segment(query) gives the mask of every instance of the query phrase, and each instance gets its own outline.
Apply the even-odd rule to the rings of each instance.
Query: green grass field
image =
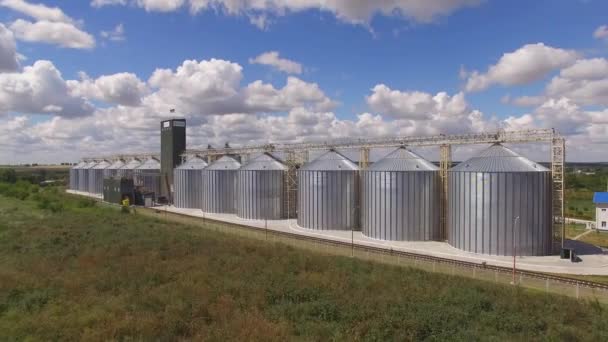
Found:
[[[608,308],[602,305],[451,276],[302,251],[277,243],[262,242],[132,214],[125,214],[114,208],[97,206],[94,202],[47,189],[30,188],[24,200],[16,199],[24,192],[4,189],[0,198],[0,340],[218,340],[427,340],[608,340]]]
[[[565,213],[566,217],[576,218],[588,220],[595,220],[595,206],[592,201],[593,197],[593,191],[581,189],[573,190],[575,189],[570,189],[566,191]]]
[[[608,232],[602,231],[594,230],[582,236],[577,240],[581,241],[598,246],[608,248]],[[566,227],[566,237],[571,239],[587,231],[585,228],[585,225],[579,224],[568,224]]]

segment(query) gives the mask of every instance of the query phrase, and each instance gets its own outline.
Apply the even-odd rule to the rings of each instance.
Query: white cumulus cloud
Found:
[[[93,112],[93,108],[86,100],[79,96],[73,96],[69,90],[67,84],[60,73],[50,61],[36,61],[32,66],[25,67],[22,72],[0,74],[0,112],[13,112],[33,114],[48,114],[62,116],[73,117],[89,115]]]
[[[608,25],[601,25],[595,30],[593,35],[595,39],[608,40]]]
[[[484,90],[493,85],[498,84],[506,86],[510,86],[527,84],[541,79],[554,70],[565,67],[574,62],[579,56],[578,52],[548,46],[542,43],[525,45],[513,52],[505,53],[495,65],[490,66],[485,74],[475,70],[469,74],[466,83],[465,89],[471,92]]]
[[[433,95],[425,92],[415,91],[405,91],[393,90],[383,84],[379,84],[372,88],[372,94],[366,97],[366,101],[372,110],[389,116],[395,118],[418,120],[423,120],[431,118],[434,114],[441,113],[447,115],[458,115],[464,113],[469,108],[462,93],[451,96],[444,92]]]
[[[81,74],[83,80],[77,81],[71,80],[67,82],[72,94],[113,104],[118,104],[126,106],[137,106],[141,104],[141,99],[147,92],[147,87],[145,83],[138,78],[135,74],[129,73],[118,73],[111,75],[104,75],[94,80],[90,79],[86,74]]]
[[[127,4],[127,0],[92,0],[91,2],[91,6],[94,7],[98,8],[100,7],[112,5],[125,5]]]
[[[39,42],[58,45],[62,47],[80,49],[92,49],[95,45],[94,37],[70,24],[62,22],[52,22],[43,20],[35,22],[30,22],[22,19],[18,19],[10,25],[10,29],[14,32],[16,37],[21,40],[31,42]]]
[[[203,61],[187,60],[174,71],[170,69],[157,69],[150,78],[148,84],[156,91],[144,99],[144,103],[160,112],[165,112],[172,108],[177,108],[184,112],[191,113],[197,113],[201,115],[287,111],[293,108],[303,106],[323,110],[334,107],[335,103],[324,94],[317,84],[303,81],[295,77],[288,77],[286,85],[282,88],[278,89],[261,81],[255,81],[245,87],[241,87],[242,73],[242,68],[239,64],[219,59],[212,59]]]
[[[429,23],[440,17],[449,15],[462,8],[476,6],[483,2],[482,0],[378,0],[374,1],[364,0],[264,0],[135,0],[128,1],[121,0],[94,0],[90,3],[95,7],[100,7],[106,5],[133,4],[148,11],[166,12],[175,11],[187,6],[194,15],[200,11],[211,10],[233,16],[244,16],[249,18],[250,22],[260,28],[265,30],[272,18],[309,10],[315,10],[332,14],[340,21],[354,24],[368,26],[375,15],[379,15],[402,18],[422,23]]]
[[[301,74],[303,69],[301,64],[291,60],[279,57],[279,52],[275,51],[270,51],[261,54],[256,57],[252,59],[249,59],[249,63],[254,64],[268,65],[288,74]]]
[[[136,3],[139,7],[143,8],[147,11],[168,12],[177,10],[185,4],[185,0],[137,0]]]
[[[16,48],[16,45],[13,33],[0,23],[0,72],[15,71],[19,68],[19,60]]]
[[[75,21],[68,16],[58,7],[51,7],[41,4],[32,4],[22,0],[0,0],[0,5],[21,13],[38,20],[42,20],[56,22],[72,23]]]
[[[107,31],[102,31],[100,32],[100,36],[111,41],[120,42],[118,41],[123,41],[126,39],[125,34],[124,25],[120,22],[114,29]]]
[[[68,16],[59,7],[51,7],[41,4],[32,4],[22,0],[0,0],[0,5],[21,13],[37,20],[33,21],[18,19],[9,25],[17,39],[29,42],[37,42],[58,45],[62,47],[78,49],[92,49],[95,45],[95,40],[93,36],[80,28],[83,22],[78,22]]]

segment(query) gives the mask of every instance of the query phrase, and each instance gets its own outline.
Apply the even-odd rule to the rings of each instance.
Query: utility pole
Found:
[[[512,229],[512,245],[513,263],[512,280],[511,284],[516,286],[516,256],[515,235],[515,229],[521,217],[517,216],[514,221],[514,223]]]

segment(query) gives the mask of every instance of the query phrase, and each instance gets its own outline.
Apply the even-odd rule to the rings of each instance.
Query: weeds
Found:
[[[124,215],[117,209],[91,204],[88,200],[45,189],[22,200],[4,195],[0,196],[0,340],[261,340],[265,341],[308,340],[608,340],[608,313],[601,304],[580,302],[564,297],[533,293],[495,284],[341,257],[334,257],[302,251],[279,244],[271,244],[135,215]],[[53,203],[63,203],[62,212],[46,208]]]

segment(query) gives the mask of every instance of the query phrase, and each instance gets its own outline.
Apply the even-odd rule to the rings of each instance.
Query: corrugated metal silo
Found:
[[[153,158],[149,158],[140,165],[133,170],[134,185],[138,187],[142,187],[146,191],[153,192],[157,198],[160,193],[160,163],[157,159]]]
[[[134,170],[142,164],[142,162],[137,159],[131,159],[130,161],[126,162],[124,166],[122,168],[118,169],[116,173],[117,177],[132,179],[133,177]]]
[[[78,190],[79,188],[79,182],[78,178],[79,174],[79,169],[80,169],[87,164],[83,160],[76,165],[69,169],[69,189],[74,190]]]
[[[358,214],[357,210],[358,196],[358,174],[359,168],[350,160],[338,152],[331,150],[311,162],[306,164],[298,170],[298,225],[305,228],[320,230],[347,230],[356,229],[358,224]]]
[[[237,194],[236,199],[237,205],[236,210],[237,216],[246,219],[263,220],[261,219],[276,220],[284,218],[283,201],[283,191],[284,179],[287,168],[284,164],[274,157],[268,154],[262,154],[241,167],[237,172]]]
[[[448,218],[449,243],[453,246],[466,251],[494,255],[513,255],[513,248],[516,248],[516,255],[549,255],[552,251],[552,183],[550,170],[521,156],[500,144],[495,144],[476,157],[461,163],[449,171]]]
[[[235,200],[236,170],[240,168],[241,164],[235,159],[229,156],[224,156],[211,164],[202,171],[202,187],[203,191],[202,206],[203,211],[213,213],[235,213],[236,205]]]
[[[109,166],[104,170],[104,178],[114,178],[118,176],[118,171],[123,168],[124,168],[125,164],[123,160],[119,159],[115,161]]]
[[[99,162],[94,166],[89,169],[89,193],[96,194],[103,194],[103,188],[104,170],[111,164],[107,161],[104,160]]]
[[[201,157],[192,157],[174,170],[174,206],[180,208],[195,208],[202,209],[202,170],[209,165]]]
[[[410,241],[438,240],[440,232],[439,219],[439,170],[437,166],[405,148],[399,148],[382,159],[371,165],[367,170],[361,171],[361,226],[363,234],[373,238],[385,240]]]
[[[97,164],[95,161],[88,161],[90,162],[85,162],[85,166],[84,164],[78,171],[78,190],[82,192],[89,192],[89,178],[90,168],[91,168]]]

